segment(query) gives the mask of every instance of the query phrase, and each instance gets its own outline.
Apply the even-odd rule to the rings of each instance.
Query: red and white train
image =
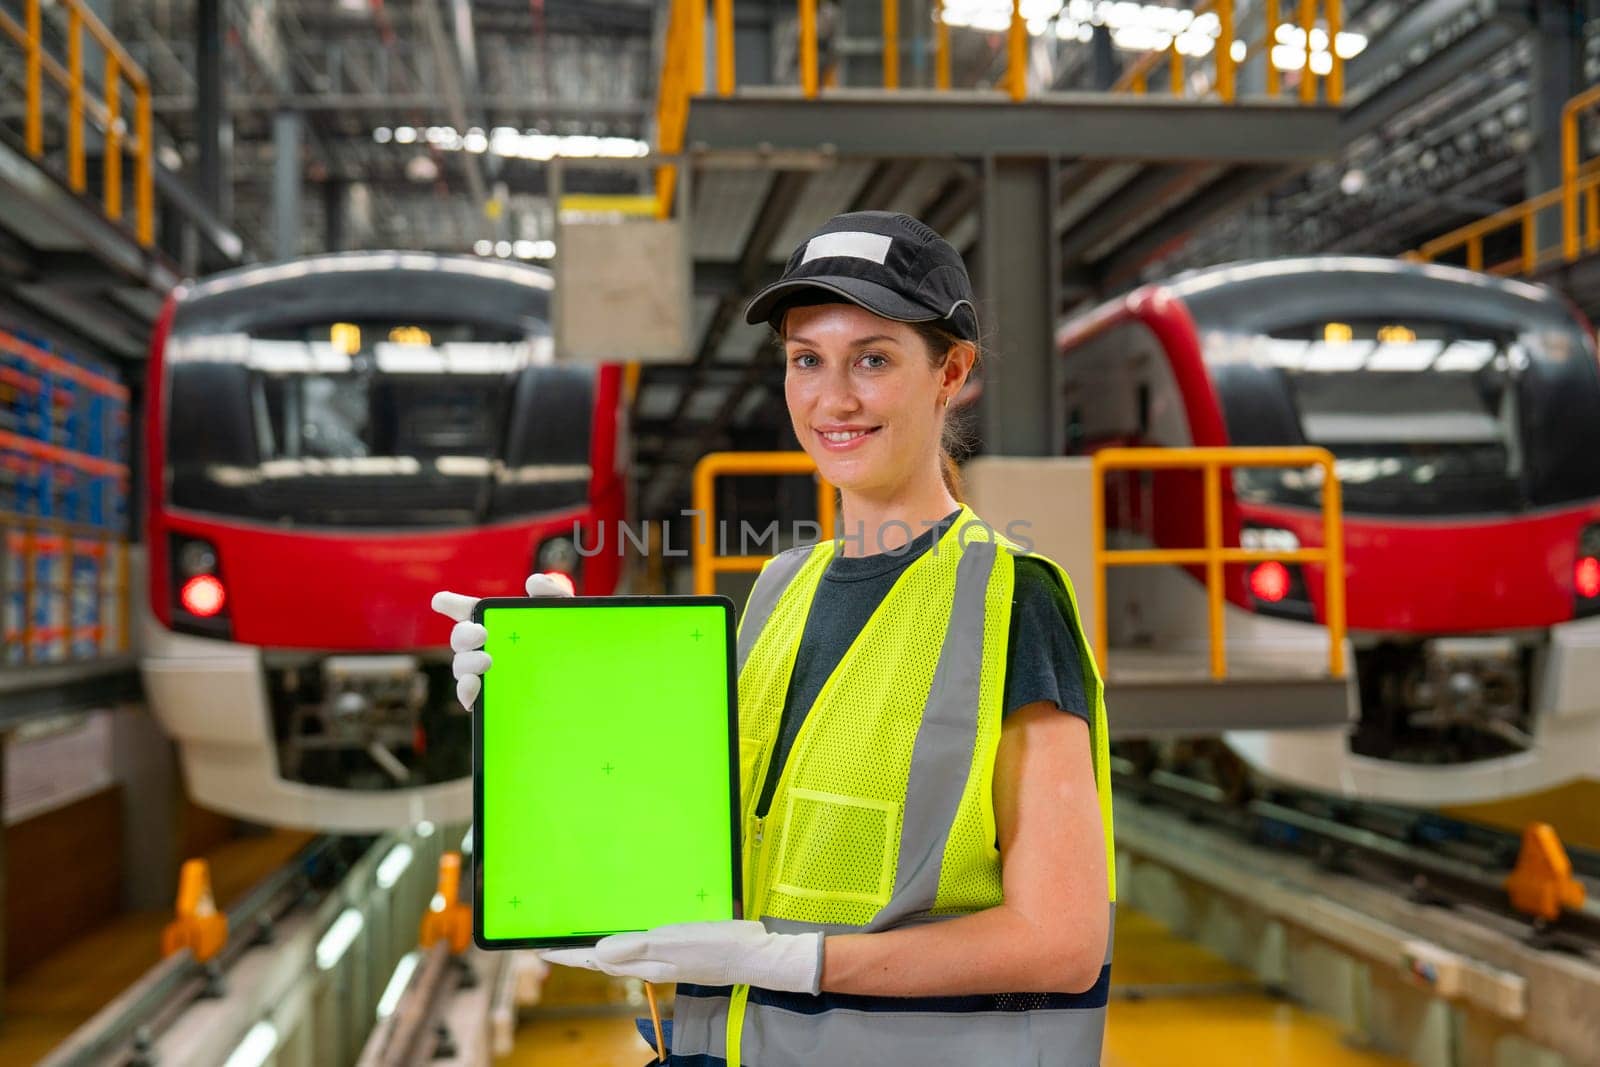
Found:
[[[1359,690],[1359,718],[1350,729],[1229,733],[1226,741],[1249,765],[1270,778],[1333,792],[1421,805],[1461,804],[1525,794],[1600,775],[1600,367],[1590,326],[1560,296],[1545,287],[1434,265],[1362,257],[1316,257],[1240,263],[1205,269],[1139,289],[1065,325],[1059,334],[1070,454],[1111,446],[1320,446],[1332,451],[1343,492],[1349,637]],[[1296,470],[1251,470],[1224,479],[1224,542],[1248,546],[1316,546],[1322,539],[1319,476]],[[1228,630],[1292,643],[1297,625],[1316,643],[1324,635],[1321,568],[1264,563],[1227,568]],[[1204,543],[1198,475],[1173,472],[1109,482],[1107,514],[1121,539],[1172,548]],[[1143,619],[1118,618],[1115,571],[1109,603],[1113,636],[1157,632],[1167,623],[1146,601]],[[1168,575],[1172,617],[1195,615],[1199,579]]]
[[[521,595],[521,578],[533,570],[564,570],[585,594],[613,593],[623,560],[615,552],[580,556],[575,535],[594,545],[598,531],[626,520],[628,457],[621,367],[568,367],[551,363],[548,272],[521,264],[414,253],[350,253],[237,270],[180,289],[168,300],[152,342],[145,410],[149,600],[142,636],[142,670],[149,707],[178,744],[190,794],[203,805],[265,823],[348,832],[470,817],[470,723],[455,701],[446,621],[429,610],[431,594],[446,587],[481,595]]]

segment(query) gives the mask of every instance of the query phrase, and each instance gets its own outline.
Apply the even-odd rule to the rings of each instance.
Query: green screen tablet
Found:
[[[591,944],[604,935],[672,923],[733,918],[739,887],[736,677],[733,603],[723,596],[485,598],[473,613],[488,631],[485,649],[491,658],[474,716],[474,934],[481,948]]]

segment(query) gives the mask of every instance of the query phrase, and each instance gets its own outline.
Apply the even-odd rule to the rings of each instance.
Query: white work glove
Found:
[[[487,629],[471,620],[473,609],[480,599],[442,590],[434,595],[431,602],[432,609],[454,620],[450,641],[454,655],[452,667],[457,683],[456,691],[459,702],[470,712],[481,689],[481,679],[492,664],[491,657],[482,650],[487,638]],[[571,579],[564,574],[540,572],[529,576],[525,583],[526,595],[533,597],[575,595]]]
[[[540,950],[539,955],[549,963],[600,971],[611,976],[637,978],[651,983],[680,982],[712,986],[743,984],[765,989],[815,994],[820,992],[823,937],[822,933],[780,934],[767,932],[761,923],[744,919],[666,925],[648,931],[607,936],[591,948]]]

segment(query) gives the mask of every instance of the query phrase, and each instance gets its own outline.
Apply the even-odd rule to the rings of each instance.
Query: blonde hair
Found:
[[[958,502],[965,503],[965,484],[955,458],[955,453],[971,451],[971,435],[964,423],[952,418],[946,409],[940,444],[940,468],[946,488]],[[973,345],[975,355],[972,370],[976,370],[983,357],[982,348],[975,342],[966,342],[939,324],[933,322],[907,323],[923,340],[928,350],[930,365],[936,369],[942,368],[947,361],[952,350],[958,344],[969,343]]]

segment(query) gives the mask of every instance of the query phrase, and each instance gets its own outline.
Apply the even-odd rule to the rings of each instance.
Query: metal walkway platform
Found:
[[[692,99],[685,134],[694,266],[694,360],[690,366],[648,366],[643,373],[636,422],[641,454],[678,470],[677,479],[660,482],[646,509],[662,506],[687,479],[689,462],[704,451],[740,445],[737,428],[757,393],[782,381],[779,361],[759,358],[771,339],[766,327],[745,327],[740,314],[746,297],[777,276],[789,252],[805,235],[837,212],[886,209],[915,215],[944,234],[973,264],[981,296],[1000,308],[984,325],[1006,371],[997,383],[1012,432],[996,422],[992,433],[1015,438],[1014,450],[1037,453],[1048,414],[1029,410],[1048,401],[1049,351],[1056,317],[1076,300],[1127,284],[1158,252],[1335,150],[1339,132],[1339,109],[1268,100],[1232,103],[1103,94],[1048,94],[1016,103],[995,92],[840,89],[809,99],[799,89],[755,88]]]

